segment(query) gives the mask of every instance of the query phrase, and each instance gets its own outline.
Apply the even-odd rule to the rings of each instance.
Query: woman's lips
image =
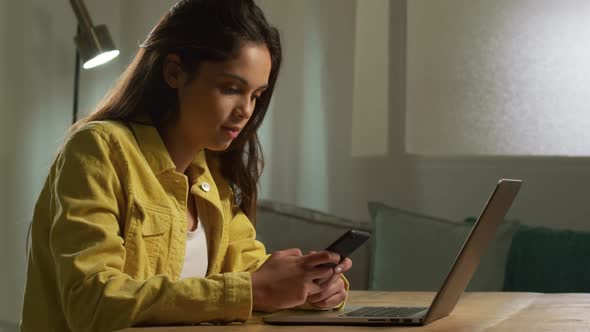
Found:
[[[222,127],[223,130],[233,139],[235,139],[239,134],[241,129],[237,127]]]

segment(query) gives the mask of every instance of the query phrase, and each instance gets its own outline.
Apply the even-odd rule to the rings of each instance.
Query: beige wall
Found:
[[[76,30],[75,17],[67,1],[56,3],[39,0],[2,1],[0,5],[0,44],[2,48],[0,55],[0,118],[1,187],[0,194],[0,246],[3,272],[0,276],[0,320],[16,321],[20,320],[20,312],[25,275],[25,240],[27,228],[32,216],[33,207],[55,152],[71,122],[75,48],[72,40]],[[82,115],[87,113],[106,91],[120,71],[121,65],[119,60],[91,71],[84,71],[81,76],[80,107]],[[120,17],[119,0],[86,1],[96,24],[104,23],[108,25],[115,42],[119,44]]]
[[[33,205],[49,162],[62,132],[67,128],[71,105],[71,90],[72,76],[69,69],[73,66],[73,46],[69,39],[74,28],[74,24],[67,7],[51,6],[43,1],[4,1],[0,13],[2,55],[0,82],[3,93],[0,107],[2,128],[0,145],[2,154],[2,201],[4,205],[0,212],[2,220],[1,227],[3,269],[0,285],[0,320],[13,320],[20,316],[20,299],[24,276],[25,257],[24,240]]]
[[[586,218],[590,213],[590,206],[586,203],[587,189],[590,184],[590,161],[586,158],[491,157],[422,157],[406,153],[406,119],[410,111],[406,107],[406,1],[392,0],[390,4],[390,72],[389,155],[381,157],[350,157],[354,57],[354,1],[284,1],[279,3],[268,0],[261,1],[271,19],[282,29],[285,46],[285,63],[269,120],[265,123],[262,137],[267,159],[267,170],[262,180],[263,197],[322,210],[342,216],[364,220],[368,219],[366,201],[377,200],[396,206],[434,215],[458,220],[478,214],[495,183],[501,177],[523,178],[526,182],[509,216],[525,223],[557,227],[590,230]],[[452,11],[452,6],[468,3],[454,1],[445,12]],[[471,4],[492,6],[491,2],[478,1]],[[440,76],[439,80],[452,82],[452,77]],[[519,4],[531,5],[531,1],[522,0]],[[458,13],[465,13],[468,9],[456,8]],[[474,90],[478,88],[477,82],[472,82]],[[312,122],[323,126],[305,125]],[[512,7],[496,9],[509,11]]]
[[[431,155],[485,155],[590,156],[590,61],[590,23],[590,2],[583,0],[474,0],[413,0],[408,2],[407,77],[407,149],[413,153]]]

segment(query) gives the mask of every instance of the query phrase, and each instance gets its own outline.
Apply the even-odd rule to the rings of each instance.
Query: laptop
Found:
[[[490,245],[500,224],[511,206],[522,184],[522,180],[501,179],[497,184],[484,208],[461,249],[444,282],[429,307],[371,307],[347,306],[345,310],[339,311],[284,311],[268,315],[262,319],[268,324],[285,325],[386,325],[419,326],[431,323],[450,314],[470,281],[479,264],[481,257]]]

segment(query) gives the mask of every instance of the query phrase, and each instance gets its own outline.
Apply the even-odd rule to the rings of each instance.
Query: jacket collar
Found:
[[[157,128],[149,121],[131,121],[130,125],[139,147],[147,162],[155,175],[157,175],[163,172],[177,169],[167,149]],[[190,166],[194,166],[202,170],[207,168],[206,165],[206,155],[204,150],[201,150],[195,157]]]

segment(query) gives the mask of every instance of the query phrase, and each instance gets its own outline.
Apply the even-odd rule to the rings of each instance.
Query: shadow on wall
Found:
[[[355,61],[354,57],[356,1],[351,0],[301,1],[287,0],[279,5],[270,1],[260,1],[272,22],[278,26],[283,39],[285,59],[270,112],[270,127],[267,135],[263,135],[262,141],[267,159],[267,169],[263,174],[262,185],[265,198],[297,205],[359,220],[368,220],[366,203],[370,200],[392,202],[396,205],[411,208],[415,207],[416,183],[413,160],[403,156],[404,142],[404,82],[403,51],[405,8],[404,1],[395,1],[390,5],[392,30],[390,44],[391,67],[382,69],[391,71],[389,156],[355,158],[351,156],[352,117]],[[334,16],[334,8],[338,8],[338,14]]]
[[[336,157],[349,154],[351,101],[353,80],[353,46],[349,37],[355,30],[349,21],[354,19],[355,1],[298,1],[286,1],[288,12],[271,2],[263,3],[271,21],[279,27],[283,39],[285,60],[275,95],[271,128],[267,141],[268,175],[263,178],[263,185],[268,186],[269,198],[329,212],[333,207],[334,176],[336,168],[344,165]],[[323,15],[337,6],[342,15]]]
[[[1,321],[0,322],[0,332],[17,332],[19,329],[19,324],[15,322]]]

